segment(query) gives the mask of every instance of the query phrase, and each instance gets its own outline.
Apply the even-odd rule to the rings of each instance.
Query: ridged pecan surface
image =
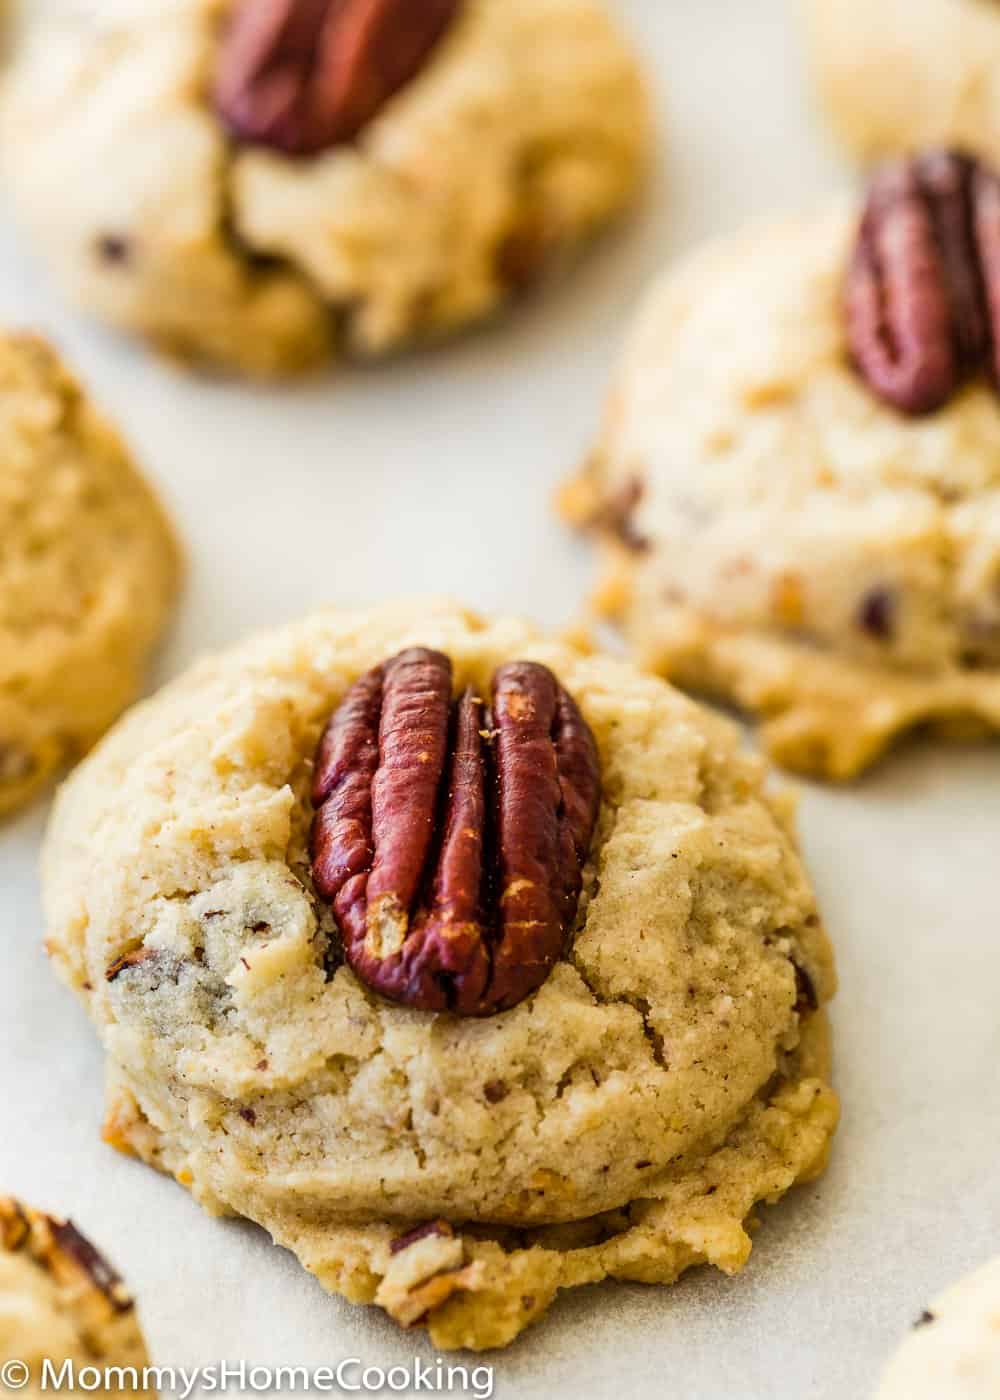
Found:
[[[946,403],[966,375],[987,365],[997,382],[997,330],[1000,325],[1000,177],[978,161],[959,152],[933,151],[886,165],[874,176],[847,277],[845,301],[850,349],[861,373],[878,396],[910,415],[931,412]]]
[[[12,1252],[27,1249],[40,1266],[48,1270],[59,1283],[79,1294],[79,1274],[101,1294],[112,1311],[119,1314],[133,1311],[134,1302],[118,1273],[72,1222],[31,1210],[12,1197],[0,1197],[0,1248]]]
[[[316,891],[333,905],[348,962],[362,980],[385,997],[415,1008],[482,1017],[513,1007],[542,984],[560,954],[579,899],[582,873],[600,802],[600,767],[593,737],[576,704],[546,667],[526,661],[502,665],[493,676],[491,709],[470,689],[452,702],[452,663],[441,653],[414,647],[358,679],[332,717],[319,745],[314,781],[313,874]]]
[[[215,76],[215,109],[239,142],[266,145],[290,155],[311,155],[353,139],[401,87],[418,73],[460,7],[461,0],[238,0],[231,25],[223,38]]]

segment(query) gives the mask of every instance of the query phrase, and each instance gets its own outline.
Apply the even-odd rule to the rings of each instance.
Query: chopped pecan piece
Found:
[[[447,1222],[438,1220],[426,1223],[393,1240],[390,1245],[390,1262],[376,1296],[376,1302],[383,1307],[404,1327],[411,1327],[425,1320],[428,1314],[458,1291],[473,1291],[482,1286],[482,1267],[476,1263],[465,1264],[463,1243]]]
[[[491,714],[470,689],[452,703],[452,663],[440,653],[415,647],[369,672],[352,687],[326,728],[318,749],[313,793],[312,868],[316,891],[333,905],[348,962],[362,980],[387,998],[422,1010],[450,1010],[466,1016],[490,1015],[515,1006],[544,981],[561,952],[576,906],[600,799],[600,774],[595,740],[575,703],[546,667],[523,661],[501,666],[494,675]]]
[[[813,980],[807,971],[798,963],[793,961],[796,995],[795,1011],[800,1015],[806,1015],[816,1011],[819,1006],[819,1000]]]
[[[215,110],[238,141],[266,145],[290,155],[312,155],[353,139],[399,89],[418,73],[460,8],[461,0],[239,0],[231,26],[223,39],[215,79]]]
[[[117,234],[103,234],[98,237],[96,244],[98,258],[105,264],[124,266],[130,261],[132,249],[131,241],[127,238]]]
[[[424,1239],[435,1237],[454,1238],[454,1230],[447,1221],[439,1220],[432,1220],[416,1227],[402,1235],[394,1238],[390,1243],[390,1254],[395,1255]]]
[[[563,495],[562,510],[580,530],[599,532],[610,537],[625,549],[635,554],[645,553],[649,548],[649,541],[637,528],[634,516],[645,495],[645,485],[640,477],[633,475],[607,494],[602,494],[588,483],[578,482],[572,483],[569,491]]]
[[[156,950],[148,947],[140,947],[116,959],[105,971],[105,978],[107,982],[113,982],[124,972],[130,968],[139,966],[152,960],[158,956]]]
[[[886,165],[874,176],[847,276],[845,300],[849,345],[857,367],[876,394],[908,414],[921,414],[940,408],[953,394],[964,376],[990,363],[996,382],[1000,319],[1000,178],[982,163],[957,151],[933,151]]]
[[[15,1252],[24,1247],[30,1237],[30,1222],[21,1204],[13,1198],[0,1198],[0,1245],[9,1252]]]
[[[869,591],[862,599],[857,612],[857,625],[866,633],[877,641],[887,642],[892,640],[895,628],[896,603],[894,594],[885,588],[876,588]]]

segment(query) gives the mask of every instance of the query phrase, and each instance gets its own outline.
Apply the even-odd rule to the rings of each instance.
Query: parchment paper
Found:
[[[551,491],[588,444],[628,312],[646,278],[669,256],[752,215],[806,205],[853,178],[832,154],[810,109],[791,11],[777,0],[616,0],[645,54],[660,104],[662,140],[658,174],[642,211],[557,286],[498,326],[440,351],[369,371],[339,371],[308,387],[267,391],[191,378],[65,310],[0,207],[0,322],[40,326],[56,338],[124,428],[177,514],[190,548],[191,584],[160,674],[171,675],[198,653],[331,600],[362,602],[410,591],[449,591],[484,609],[524,612],[557,626],[573,616],[592,577],[587,552],[569,539],[548,510]],[[690,1400],[868,1396],[885,1356],[936,1290],[1000,1248],[1000,1074],[998,871],[1000,864],[1000,748],[911,747],[853,789],[805,788],[801,814],[806,850],[839,957],[843,985],[835,1007],[837,1081],[846,1109],[829,1175],[766,1212],[748,1269],[733,1281],[704,1269],[671,1290],[608,1284],[569,1296],[517,1345],[491,1360],[498,1396],[675,1396]],[[89,1024],[45,964],[35,865],[46,803],[0,830],[0,933],[4,951],[0,1045],[0,1186],[72,1215],[108,1249],[137,1291],[153,1356],[163,1365],[196,1366],[222,1359],[315,1366],[357,1356],[376,1366],[434,1360],[427,1340],[331,1297],[253,1226],[209,1220],[178,1186],[100,1144],[101,1062]]]

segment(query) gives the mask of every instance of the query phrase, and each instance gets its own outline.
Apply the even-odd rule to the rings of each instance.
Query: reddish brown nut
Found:
[[[884,166],[873,179],[847,276],[845,298],[849,345],[856,365],[873,390],[892,405],[913,415],[937,410],[951,397],[964,376],[993,359],[996,383],[997,332],[1000,328],[1000,180],[977,161],[958,152],[934,151]]]
[[[856,622],[859,628],[874,640],[881,642],[889,642],[893,640],[896,622],[897,603],[894,593],[886,587],[877,587],[868,591],[861,600],[856,613]]]
[[[646,490],[643,480],[638,475],[631,475],[625,481],[603,494],[585,484],[576,500],[571,489],[564,499],[564,511],[578,528],[608,537],[623,548],[634,554],[642,554],[650,548],[650,542],[636,526],[635,515],[643,500]]]
[[[394,1238],[390,1242],[390,1254],[395,1255],[424,1239],[434,1237],[450,1238],[454,1236],[454,1230],[448,1222],[441,1220],[432,1220],[416,1227],[402,1235]]]
[[[71,1222],[32,1210],[11,1197],[0,1197],[0,1247],[10,1252],[26,1250],[58,1280],[72,1285],[78,1293],[81,1273],[89,1286],[98,1289],[113,1312],[124,1313],[134,1308],[134,1302],[117,1272],[104,1257]]]
[[[318,748],[313,795],[312,868],[316,891],[333,905],[348,962],[362,980],[387,998],[420,1009],[483,1017],[515,1006],[543,982],[559,956],[578,901],[582,872],[601,798],[597,745],[577,706],[546,667],[522,661],[500,667],[494,675],[492,713],[471,690],[452,703],[452,663],[440,653],[418,648],[404,652],[359,679],[330,720]]]
[[[1000,384],[1000,175],[979,163],[973,175],[973,203],[976,244],[979,260],[980,281],[985,299],[985,319],[988,328],[985,339],[985,350],[989,357],[992,380],[995,386]]]
[[[134,1306],[134,1302],[118,1273],[86,1237],[82,1235],[70,1221],[59,1220],[49,1217],[49,1224],[54,1245],[64,1258],[69,1260],[84,1273],[90,1283],[100,1291],[115,1312],[122,1313],[130,1311]]]
[[[217,113],[239,142],[269,146],[290,155],[311,155],[353,139],[399,89],[416,75],[458,11],[462,0],[238,0],[232,21],[222,43],[215,76],[214,96]]]
[[[793,960],[796,994],[795,1010],[801,1015],[806,1015],[816,1011],[819,1007],[819,1000],[813,980],[807,971],[798,963]]]
[[[156,950],[146,947],[140,947],[118,958],[108,966],[105,972],[106,981],[113,982],[124,972],[133,967],[139,966],[155,959],[157,955]]]
[[[30,1222],[24,1209],[16,1199],[9,1197],[0,1197],[0,1247],[10,1252],[14,1252],[24,1247],[30,1236]]]

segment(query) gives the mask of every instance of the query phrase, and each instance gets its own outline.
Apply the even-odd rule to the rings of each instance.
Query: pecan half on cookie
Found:
[[[460,8],[461,0],[241,0],[222,46],[216,74],[215,99],[217,111],[233,135],[241,142],[267,145],[291,155],[311,155],[353,139],[389,99],[418,73]]]
[[[314,783],[313,876],[318,893],[333,904],[348,961],[360,978],[385,997],[415,1008],[482,1017],[511,1008],[542,984],[559,956],[579,898],[583,866],[600,803],[600,770],[595,741],[575,702],[546,667],[528,661],[505,664],[494,673],[491,711],[471,689],[452,702],[452,662],[441,653],[414,647],[371,670],[353,686],[327,726],[319,747]]]
[[[95,5],[101,23],[81,24],[78,5],[25,4],[0,106],[0,156],[9,193],[67,295],[93,314],[196,368],[267,377],[298,376],[334,358],[381,358],[406,345],[437,341],[492,316],[627,209],[647,168],[651,136],[649,105],[638,63],[607,0],[185,0],[147,3]],[[184,210],[182,232],[163,210]]]
[[[850,346],[856,365],[875,393],[908,414],[931,412],[948,402],[964,376],[989,364],[996,380],[998,322],[1000,318],[1000,176],[979,161],[955,151],[932,151],[886,165],[873,179],[846,281],[845,301]]]

